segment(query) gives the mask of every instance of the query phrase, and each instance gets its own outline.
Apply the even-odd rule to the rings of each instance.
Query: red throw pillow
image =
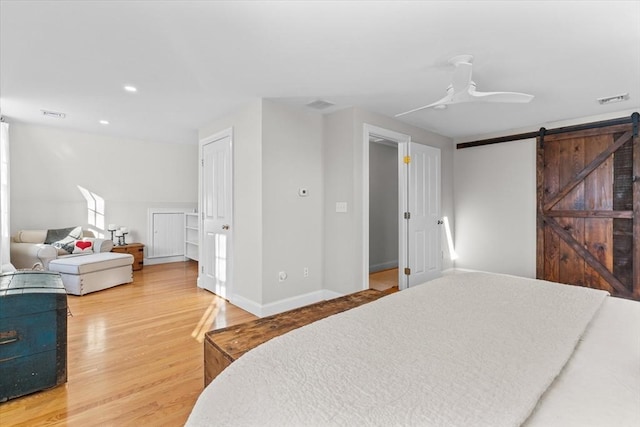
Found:
[[[90,241],[80,240],[78,240],[74,242],[74,248],[72,253],[74,254],[85,253],[93,253],[93,243]]]

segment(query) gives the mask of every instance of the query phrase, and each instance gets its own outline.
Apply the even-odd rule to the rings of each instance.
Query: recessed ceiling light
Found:
[[[124,89],[129,92],[137,92],[137,88],[133,86],[129,85],[125,85],[127,86],[124,86]]]
[[[103,125],[108,125],[109,123],[109,121],[105,120],[100,120],[99,123]]]

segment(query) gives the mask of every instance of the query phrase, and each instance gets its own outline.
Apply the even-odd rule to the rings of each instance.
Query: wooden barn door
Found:
[[[640,152],[638,136],[633,134],[633,124],[627,124],[538,137],[537,173],[537,276],[541,279],[608,290],[612,295],[640,300]]]

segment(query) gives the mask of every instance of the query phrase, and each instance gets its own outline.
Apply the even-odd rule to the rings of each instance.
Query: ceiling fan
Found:
[[[473,55],[459,55],[450,59],[449,63],[455,67],[452,84],[448,86],[446,96],[436,102],[395,115],[395,117],[398,117],[428,108],[445,109],[448,105],[453,104],[471,102],[488,102],[511,103],[529,103],[535,96],[527,94],[514,92],[482,92],[476,91],[476,86],[475,82],[471,80]]]

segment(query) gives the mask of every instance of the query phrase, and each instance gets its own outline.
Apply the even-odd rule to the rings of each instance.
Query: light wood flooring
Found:
[[[134,272],[134,283],[78,297],[68,296],[68,304],[73,316],[68,318],[68,382],[61,386],[0,404],[0,425],[4,427],[13,426],[183,426],[203,386],[203,335],[206,331],[255,319],[253,315],[230,304],[210,293],[196,287],[197,266],[195,262],[179,263],[145,266],[143,270]]]
[[[369,288],[374,289],[381,291],[385,291],[390,290],[393,288],[398,288],[398,268],[395,268],[372,273],[369,276]]]

